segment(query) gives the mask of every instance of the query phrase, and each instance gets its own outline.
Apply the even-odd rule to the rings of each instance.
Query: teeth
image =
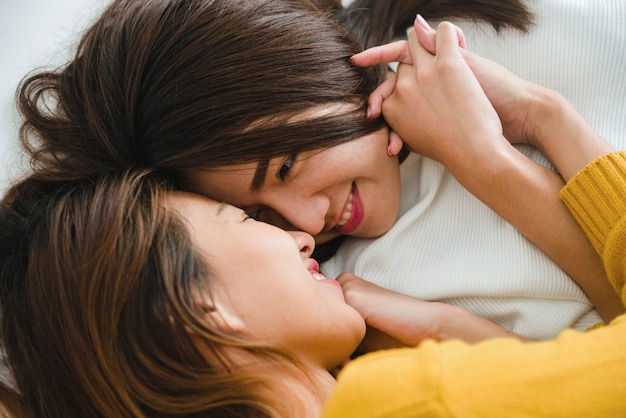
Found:
[[[321,274],[317,272],[313,271],[310,271],[311,274],[314,279],[319,281],[326,280],[327,278]]]
[[[339,228],[340,227],[345,226],[351,218],[353,214],[353,193],[350,193],[348,202],[342,215],[341,219],[338,223]]]

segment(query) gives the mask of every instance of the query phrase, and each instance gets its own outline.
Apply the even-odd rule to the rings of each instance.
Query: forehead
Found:
[[[201,169],[186,170],[183,174],[184,183],[187,189],[195,193],[216,198],[226,201],[237,206],[246,205],[241,200],[247,200],[246,197],[251,197],[257,194],[263,184],[268,172],[277,172],[282,162],[286,157],[280,156],[267,161],[254,162],[234,165],[205,170]],[[234,201],[229,197],[235,195],[239,198]]]
[[[193,224],[202,219],[208,219],[219,216],[224,211],[226,204],[218,202],[207,197],[194,193],[177,191],[171,193],[167,200],[168,206],[180,214],[184,218],[188,220]]]
[[[246,127],[243,132],[253,132],[257,129],[262,129],[271,126],[276,126],[296,124],[309,121],[323,119],[332,116],[353,114],[355,110],[361,108],[353,103],[345,102],[335,102],[322,105],[314,106],[309,108],[278,116],[263,118],[257,120]],[[230,166],[234,170],[248,170],[251,168],[255,169],[251,183],[252,190],[258,190],[262,185],[268,169],[271,164],[269,157],[265,159],[261,159],[255,163]],[[294,148],[282,154],[300,153],[300,151]],[[273,158],[279,157],[279,155],[275,155]]]

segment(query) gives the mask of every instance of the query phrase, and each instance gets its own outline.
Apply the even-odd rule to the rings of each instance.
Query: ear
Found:
[[[219,327],[231,332],[235,332],[239,334],[244,334],[246,330],[246,326],[237,313],[233,311],[231,306],[226,306],[214,301],[212,302],[203,302],[201,305],[205,313],[204,318],[210,323],[215,324]]]
[[[403,142],[399,135],[394,131],[390,129],[389,136],[389,144],[388,142],[387,152],[389,156],[394,156],[398,155],[401,150],[403,146]]]

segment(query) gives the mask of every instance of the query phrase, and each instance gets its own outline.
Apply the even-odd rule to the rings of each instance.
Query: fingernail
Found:
[[[371,111],[369,107],[366,110],[366,119],[370,119],[371,115]]]
[[[421,15],[422,14],[417,14],[416,16],[416,20],[420,26],[427,30],[432,30],[432,28],[428,23]]]
[[[387,148],[387,152],[388,156],[393,156],[393,151],[390,143]]]

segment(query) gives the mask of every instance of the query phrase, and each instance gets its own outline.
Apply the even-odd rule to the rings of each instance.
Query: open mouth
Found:
[[[316,260],[312,259],[310,259],[308,268],[309,272],[314,280],[319,281],[323,281],[336,282],[336,280],[325,277],[322,273],[319,272],[319,265]]]

